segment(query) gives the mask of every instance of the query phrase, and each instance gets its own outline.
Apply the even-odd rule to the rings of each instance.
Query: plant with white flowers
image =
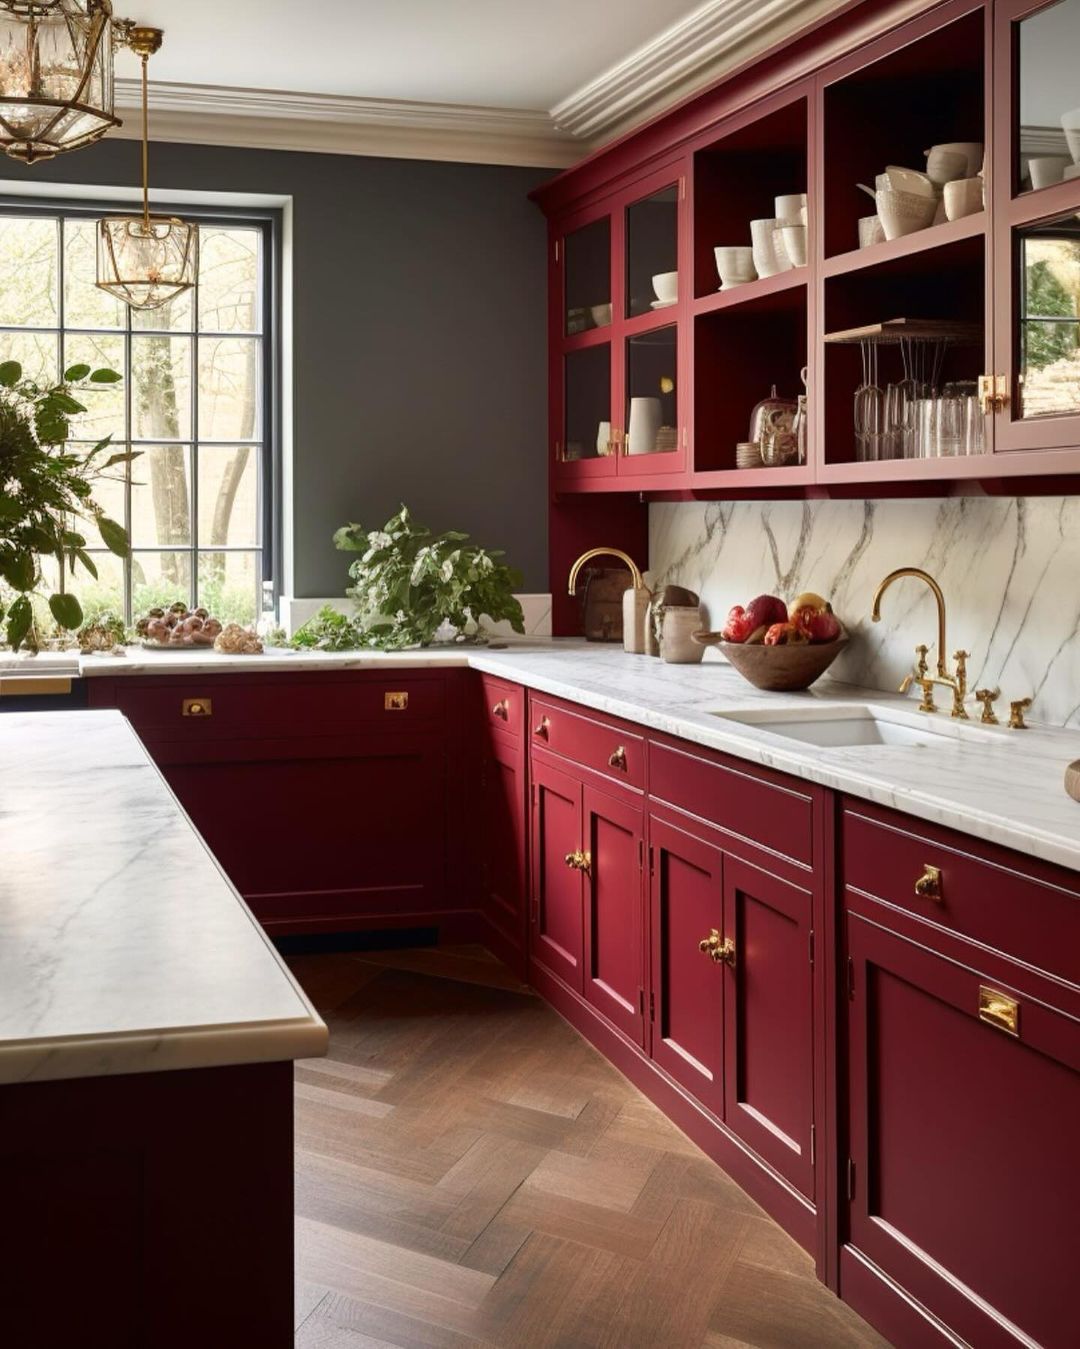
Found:
[[[509,621],[515,632],[524,633],[523,612],[514,592],[522,580],[520,573],[499,560],[504,554],[468,543],[469,535],[454,530],[436,536],[426,527],[415,523],[405,506],[380,529],[368,531],[358,524],[347,524],[333,535],[336,548],[361,554],[348,569],[354,584],[346,590],[358,608],[355,621],[361,644],[385,650],[430,645],[445,622],[455,630],[457,641],[477,641],[483,638],[482,620]]]

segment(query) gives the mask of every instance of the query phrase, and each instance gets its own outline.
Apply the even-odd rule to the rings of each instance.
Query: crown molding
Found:
[[[151,82],[151,134],[154,141],[473,163],[563,168],[580,159],[585,149],[571,133],[556,128],[548,113],[540,111],[305,94],[174,83]],[[117,80],[117,107],[127,121],[114,134],[134,139],[140,135],[141,88],[137,80]]]
[[[645,121],[709,85],[769,47],[842,6],[848,0],[711,0],[556,105],[551,111],[553,124],[595,147]]]

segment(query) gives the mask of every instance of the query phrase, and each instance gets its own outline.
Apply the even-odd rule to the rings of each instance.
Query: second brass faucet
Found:
[[[895,581],[907,577],[922,580],[932,592],[937,605],[938,630],[936,652],[936,675],[929,675],[927,657],[929,648],[925,645],[916,646],[917,661],[913,671],[901,682],[900,693],[906,693],[915,682],[921,687],[923,696],[918,709],[929,714],[937,710],[933,697],[934,685],[941,685],[951,689],[953,700],[951,716],[960,719],[969,719],[965,704],[967,692],[967,674],[966,663],[970,653],[961,649],[954,653],[955,669],[951,674],[946,664],[947,639],[945,599],[940,586],[930,574],[919,568],[903,567],[895,570],[885,577],[874,592],[871,620],[879,623],[881,600],[885,592]]]

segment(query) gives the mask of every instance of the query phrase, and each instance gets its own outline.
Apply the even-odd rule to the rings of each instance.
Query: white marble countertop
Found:
[[[294,1059],[325,1053],[327,1029],[184,814],[124,717],[113,711],[50,711],[0,715],[0,1084]]]
[[[915,699],[841,684],[826,677],[807,693],[786,695],[759,692],[711,651],[701,665],[669,665],[652,658],[625,654],[620,648],[574,640],[512,640],[502,648],[453,647],[401,653],[357,652],[335,654],[269,651],[257,657],[148,652],[134,647],[123,657],[93,656],[80,660],[84,676],[275,671],[472,667],[758,764],[767,766],[1080,871],[1080,805],[1064,793],[1064,769],[1080,757],[1080,732],[1037,726],[1023,732],[994,727],[972,738],[944,738],[930,746],[883,745],[828,749],[798,742],[756,726],[739,725],[714,714],[844,703],[915,710]],[[978,729],[977,708],[972,704],[972,726]],[[943,711],[935,724],[950,725]],[[36,657],[39,671],[50,657]]]

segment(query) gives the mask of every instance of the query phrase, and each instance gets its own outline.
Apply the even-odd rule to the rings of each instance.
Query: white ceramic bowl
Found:
[[[938,204],[936,197],[927,197],[920,194],[892,190],[876,192],[876,202],[885,238],[891,240],[911,234],[927,227],[933,223]]]
[[[984,154],[984,144],[979,142],[953,142],[939,144],[931,147],[926,153],[928,158],[937,153],[962,155],[966,161],[966,167],[961,177],[977,177],[982,170]]]
[[[1032,157],[1028,162],[1028,172],[1032,187],[1037,189],[1058,183],[1063,180],[1066,169],[1072,161],[1066,156],[1059,156],[1053,155]]]
[[[754,264],[752,247],[748,246],[717,246],[713,250],[722,290],[758,279]]]
[[[880,218],[876,213],[858,219],[858,236],[860,249],[869,247],[884,241],[885,235]]]
[[[947,183],[944,187],[944,206],[946,218],[951,221],[975,214],[983,209],[983,179],[976,177]]]
[[[674,303],[678,297],[678,271],[652,275],[652,284],[656,297],[659,302],[667,304]]]
[[[793,267],[801,267],[806,265],[807,257],[807,227],[802,224],[793,225],[785,224],[781,227],[781,236],[784,249]]]
[[[606,304],[596,305],[590,307],[590,313],[593,323],[596,327],[600,327],[610,325],[612,318],[612,305],[609,303]]]
[[[927,160],[926,174],[938,188],[948,182],[968,176],[968,161],[966,153],[935,146],[926,152]]]
[[[781,195],[774,198],[775,217],[785,224],[806,226],[807,221],[807,193]]]

